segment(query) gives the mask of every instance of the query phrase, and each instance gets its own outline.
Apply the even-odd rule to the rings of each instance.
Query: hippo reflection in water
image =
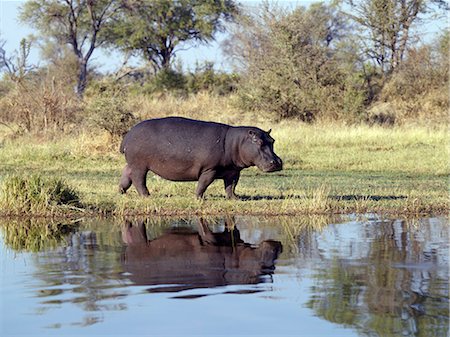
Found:
[[[255,284],[270,281],[275,268],[275,261],[282,250],[281,242],[270,240],[263,241],[257,246],[248,244],[241,240],[239,230],[226,224],[224,232],[214,233],[210,230],[205,222],[201,219],[198,224],[198,233],[186,228],[173,228],[163,235],[153,240],[147,240],[145,224],[141,222],[136,225],[127,222],[122,231],[122,237],[127,246],[122,258],[124,271],[130,272],[129,279],[138,285],[162,285],[148,290],[151,292],[174,292],[198,288],[207,288],[227,285],[248,284]]]

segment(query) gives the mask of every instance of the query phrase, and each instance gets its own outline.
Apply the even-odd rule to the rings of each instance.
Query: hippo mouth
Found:
[[[280,171],[282,170],[282,166],[280,165],[278,166],[272,166],[268,168],[263,169],[264,172],[268,173],[273,172]]]
[[[264,172],[268,173],[272,172],[281,171],[282,169],[282,165],[281,161],[280,163],[275,162],[273,163],[272,163],[267,166],[261,167],[261,170]]]

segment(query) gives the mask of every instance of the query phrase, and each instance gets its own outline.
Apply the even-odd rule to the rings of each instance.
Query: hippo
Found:
[[[146,184],[146,177],[149,170],[165,179],[173,181],[198,181],[196,192],[197,198],[202,198],[207,187],[216,179],[223,179],[227,198],[236,199],[235,188],[240,176],[240,172],[245,168],[256,166],[264,172],[273,172],[282,170],[282,161],[274,152],[273,148],[274,140],[270,135],[270,131],[266,132],[256,127],[246,126],[232,126],[220,123],[196,120],[179,117],[164,118],[145,120],[132,127],[124,137],[120,146],[120,152],[124,154],[127,163],[123,170],[119,188],[121,193],[125,193],[132,183],[140,195],[148,197],[149,193]]]
[[[265,240],[256,245],[244,242],[237,227],[232,227],[226,222],[223,232],[214,233],[209,229],[208,224],[201,218],[197,225],[197,231],[181,227],[172,228],[156,238],[149,241],[146,232],[146,225],[144,221],[138,221],[134,224],[128,221],[122,229],[122,238],[126,246],[121,259],[123,270],[128,273],[128,277],[134,284],[152,286],[148,292],[176,292],[193,289],[208,288],[229,285],[243,285],[270,282],[275,270],[275,263],[282,251],[282,243],[274,240]]]

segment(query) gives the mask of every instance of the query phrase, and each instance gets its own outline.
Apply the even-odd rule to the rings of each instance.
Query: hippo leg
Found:
[[[213,171],[206,171],[201,174],[198,180],[197,188],[196,193],[197,198],[199,199],[203,198],[203,195],[208,186],[214,181],[216,175],[216,171],[211,170]]]
[[[231,171],[223,178],[225,187],[226,194],[228,199],[238,199],[238,198],[235,193],[235,188],[239,180],[240,175],[240,171]]]
[[[134,226],[131,221],[127,221],[125,225],[125,226],[122,227],[122,236],[123,242],[129,245],[129,244],[133,244],[146,243],[148,242],[145,225],[143,221],[139,221],[138,220],[137,225]]]
[[[121,180],[120,178],[119,189],[120,193],[124,194],[132,184],[131,175],[131,170],[128,165],[126,165],[123,170]]]
[[[198,225],[198,229],[200,237],[203,243],[213,244],[213,245],[217,243],[216,239],[215,239],[214,235],[209,228],[207,224],[203,218],[200,218],[199,224]]]
[[[138,192],[141,196],[149,196],[149,192],[146,186],[146,178],[148,170],[145,168],[133,168],[131,174],[131,179],[133,184]]]

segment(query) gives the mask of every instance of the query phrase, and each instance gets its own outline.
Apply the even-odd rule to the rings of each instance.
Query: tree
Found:
[[[412,38],[412,29],[414,24],[422,20],[424,15],[432,11],[432,6],[444,9],[448,9],[448,4],[442,0],[348,0],[344,1],[350,5],[352,11],[346,14],[351,18],[361,27],[366,34],[361,35],[364,47],[364,53],[380,67],[383,76],[387,75],[395,71],[404,61],[407,48]]]
[[[113,22],[112,20],[121,7],[121,2],[116,0],[30,0],[21,7],[20,14],[21,21],[29,24],[36,29],[43,35],[54,39],[57,44],[69,44],[78,62],[78,71],[76,91],[79,97],[82,97],[87,85],[88,77],[88,65],[94,50],[105,42],[105,36],[102,31]]]
[[[223,22],[232,18],[237,11],[237,6],[233,0],[130,0],[125,2],[125,7],[120,16],[116,21],[116,25],[108,32],[110,43],[125,51],[139,53],[152,64],[155,72],[161,69],[169,69],[176,53],[185,42],[192,42],[206,43],[212,41],[216,32],[224,30]]]
[[[5,42],[0,40],[0,70],[4,69],[10,79],[17,84],[21,84],[28,73],[29,73],[37,67],[29,64],[29,58],[32,42],[24,38],[20,42],[20,47],[18,52],[16,51],[14,56],[8,57],[4,48]]]
[[[356,72],[352,64],[347,67],[347,60],[339,54],[344,37],[349,33],[344,18],[334,6],[317,3],[306,8],[298,7],[293,10],[275,7],[265,4],[258,12],[242,17],[227,44],[227,52],[237,61],[242,72],[239,90],[242,106],[246,109],[254,109],[270,112],[277,118],[295,117],[306,121],[311,121],[318,117],[336,118],[344,113],[357,114],[364,100],[364,90],[356,90],[353,76]]]

